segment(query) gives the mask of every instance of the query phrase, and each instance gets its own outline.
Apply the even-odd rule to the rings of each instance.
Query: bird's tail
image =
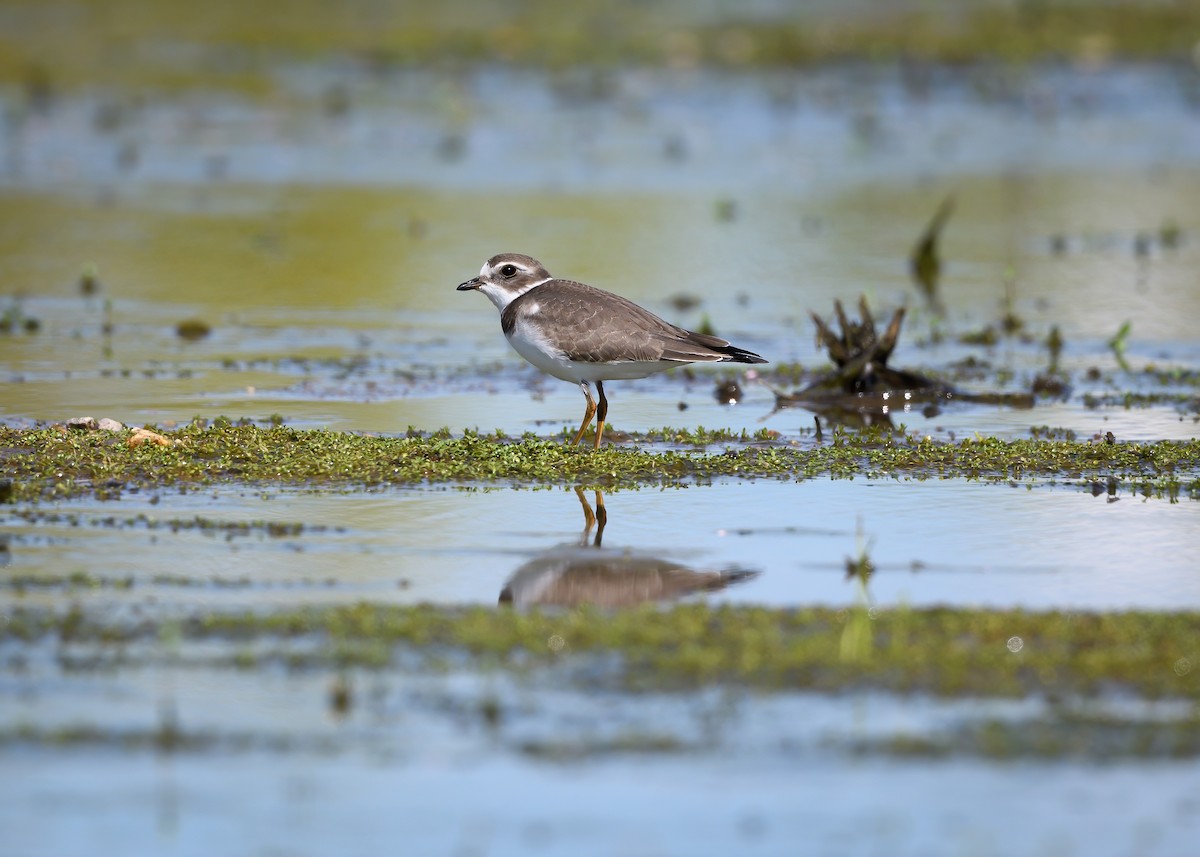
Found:
[[[710,352],[722,355],[713,362],[733,362],[753,364],[768,363],[766,359],[755,353],[732,345],[728,341],[715,336],[688,331],[684,331],[691,341],[702,346]],[[693,356],[691,360],[697,360]]]
[[[769,361],[757,354],[741,348],[731,345],[724,346],[726,347],[713,349],[725,355],[721,362],[734,362],[752,364],[759,364],[768,363]]]

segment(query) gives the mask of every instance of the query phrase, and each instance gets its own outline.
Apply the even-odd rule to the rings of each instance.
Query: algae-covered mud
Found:
[[[1187,4],[787,4],[591,3],[298,4],[267,16],[253,4],[2,0],[0,7],[0,849],[5,855],[418,853],[423,854],[1191,854],[1200,838],[1200,504],[1200,80],[1196,9]],[[614,411],[600,450],[568,448],[581,408],[576,387],[542,376],[508,348],[490,304],[454,288],[499,251],[532,253],[554,272],[623,294],[675,323],[730,339],[772,361],[745,371],[685,369],[605,386]]]

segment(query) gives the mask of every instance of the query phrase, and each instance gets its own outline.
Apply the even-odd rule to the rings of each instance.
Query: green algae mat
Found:
[[[281,661],[293,667],[390,667],[398,650],[418,648],[433,662],[455,652],[472,665],[527,669],[608,652],[622,656],[621,684],[628,689],[688,688],[725,681],[766,689],[839,690],[854,687],[943,695],[1016,696],[1032,693],[1093,696],[1119,691],[1146,698],[1200,699],[1200,613],[1092,613],[951,609],[812,608],[780,609],[689,604],[665,610],[650,607],[607,613],[586,608],[528,613],[503,609],[360,605],[246,612],[201,612],[186,618],[124,620],[76,606],[64,611],[18,608],[6,617],[0,639],[107,648],[117,663],[129,657],[126,647],[140,641],[271,643],[264,648],[240,650],[235,663],[244,669]]]
[[[245,484],[351,490],[366,486],[447,483],[492,483],[508,485],[577,484],[611,489],[694,484],[725,477],[791,479],[876,477],[887,476],[903,479],[962,478],[996,481],[1082,482],[1114,480],[1154,497],[1200,497],[1200,440],[1136,443],[978,438],[949,442],[883,431],[832,432],[828,440],[805,447],[773,440],[769,434],[732,434],[720,431],[664,429],[595,451],[570,448],[557,439],[467,433],[454,437],[447,431],[390,438],[279,427],[263,428],[221,421],[209,426],[194,425],[159,435],[159,441],[130,446],[133,436],[126,431],[76,432],[60,426],[33,430],[0,428],[0,459],[6,471],[0,501],[90,496],[114,500],[124,489]]]

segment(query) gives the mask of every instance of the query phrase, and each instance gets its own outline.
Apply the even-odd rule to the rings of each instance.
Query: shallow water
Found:
[[[1058,854],[1185,853],[1198,832],[1193,762],[1014,760],[1003,763],[968,757],[914,758],[856,749],[897,736],[934,738],[980,722],[1034,723],[1048,712],[1040,701],[952,702],[861,693],[838,697],[789,693],[755,696],[734,689],[673,695],[588,693],[512,682],[501,676],[349,675],[355,706],[338,717],[328,708],[329,676],[160,667],[70,680],[69,686],[26,678],[6,682],[17,693],[7,717],[49,729],[73,723],[63,704],[85,705],[102,738],[70,749],[0,749],[8,775],[0,786],[0,820],[13,853],[89,854],[112,849],[164,853],[367,853],[383,839],[422,853],[516,854],[543,847],[579,853],[792,853],[798,845],[823,853],[1001,854],[1046,849]],[[202,748],[160,753],[123,743],[154,732],[165,709]],[[1177,713],[1125,706],[1125,715],[1150,721]],[[499,707],[500,719],[490,727],[479,715],[484,699]]]
[[[1049,609],[1200,609],[1200,590],[1191,550],[1200,521],[1195,502],[1152,499],[1105,485],[995,485],[959,480],[728,481],[685,489],[625,491],[603,497],[608,519],[598,547],[595,528],[585,534],[585,512],[573,491],[411,489],[342,494],[236,491],[127,497],[116,503],[76,502],[41,508],[45,514],[26,522],[11,513],[1,519],[9,536],[9,586],[0,603],[57,603],[66,592],[88,604],[152,604],[155,612],[193,606],[232,609],[293,603],[338,603],[366,599],[398,603],[495,604],[510,583],[514,606],[534,606],[554,581],[574,582],[582,598],[601,599],[610,575],[626,578],[628,586],[652,599],[698,598],[779,606],[856,603],[859,587],[845,576],[846,562],[866,552],[876,569],[867,589],[872,603]],[[693,578],[664,584],[668,567]],[[733,579],[719,582],[703,576],[724,573]],[[75,572],[98,579],[70,581]]]
[[[0,92],[0,313],[40,329],[0,334],[0,420],[21,425],[89,414],[135,424],[278,414],[291,426],[386,433],[472,428],[551,435],[578,423],[579,391],[539,375],[509,352],[489,303],[454,291],[493,252],[532,252],[554,271],[617,291],[686,326],[709,319],[721,335],[779,362],[823,366],[808,315],[867,294],[878,318],[910,308],[894,365],[943,375],[969,357],[979,368],[957,382],[972,392],[1025,392],[1050,360],[1043,342],[1057,325],[1070,392],[1026,410],[963,404],[891,414],[895,423],[934,437],[1026,437],[1035,425],[1126,441],[1195,436],[1200,305],[1200,115],[1194,68],[1164,66],[920,70],[848,65],[801,73],[422,71],[312,59],[277,63],[268,96],[198,88],[174,97],[91,85],[35,110],[14,88]],[[0,651],[1,827],[6,853],[376,853],[384,840],[414,853],[642,853],[1185,854],[1197,839],[1196,766],[1140,759],[990,760],[968,739],[942,759],[908,758],[860,742],[940,736],[993,717],[1034,724],[1056,716],[1048,702],[943,702],[867,694],[626,694],[458,672],[353,674],[354,709],[340,720],[330,709],[331,674],[195,666],[200,646],[102,670],[35,645]],[[572,489],[404,489],[335,493],[230,487],[4,509],[0,607],[74,604],[154,616],[365,600],[530,605],[560,592],[770,604],[1017,606],[1035,609],[1198,609],[1200,589],[1192,558],[1200,523],[1194,500],[1143,499],[1122,485],[862,480],[761,481],[611,493],[600,546]],[[800,408],[776,412],[770,388],[746,378],[741,405],[718,405],[709,373],[610,384],[612,436],[667,425],[778,430],[784,442],[812,443],[813,416]],[[932,212],[951,193],[958,204],[944,236],[943,316],[929,309],[908,278],[908,254]],[[958,342],[1011,312],[1023,331],[990,347]],[[198,746],[156,753],[153,737],[170,716]],[[864,588],[844,570],[864,550],[877,568]],[[90,727],[94,737],[69,746],[42,729]],[[191,318],[211,325],[209,337],[185,342],[175,326]],[[481,723],[481,700],[497,697],[504,717],[498,729]],[[1126,369],[1109,343],[1127,321]],[[345,86],[346,109],[330,110],[328,92]],[[81,276],[94,270],[99,291],[80,295]]]
[[[620,292],[687,326],[709,319],[720,333],[779,362],[822,366],[808,315],[867,294],[880,318],[902,303],[911,309],[895,364],[940,373],[969,355],[985,365],[968,390],[1022,392],[1049,361],[1042,343],[1057,324],[1066,342],[1061,363],[1072,385],[1066,401],[1044,400],[1030,412],[977,407],[936,419],[904,415],[919,430],[1019,435],[1035,424],[1136,439],[1192,436],[1197,414],[1193,387],[1151,407],[1086,407],[1084,397],[1140,388],[1145,366],[1195,368],[1200,361],[1194,272],[1200,260],[1200,123],[1187,74],[1165,67],[1126,67],[1090,72],[1056,69],[1036,75],[939,75],[915,91],[892,69],[863,69],[807,75],[616,73],[604,98],[571,99],[540,75],[490,69],[454,80],[449,108],[428,101],[438,84],[422,72],[400,72],[344,117],[322,114],[297,71],[279,82],[296,100],[258,101],[214,94],[127,108],[116,126],[93,121],[107,102],[102,94],[61,99],[46,115],[10,111],[0,181],[0,291],[43,327],[38,334],[0,336],[6,419],[58,419],[90,412],[132,423],[178,421],[200,414],[263,417],[277,412],[296,425],[388,432],[445,426],[516,432],[577,423],[580,396],[570,386],[541,378],[509,351],[488,302],[453,290],[495,251],[518,250],[538,255],[554,271]],[[658,378],[612,385],[614,426],[632,431],[665,423],[771,427],[788,435],[812,424],[808,414],[771,414],[771,393],[752,388],[744,409],[715,409],[710,390]],[[959,204],[944,234],[943,318],[933,316],[908,278],[908,253],[938,203],[952,193]],[[998,322],[1006,307],[1024,322],[1023,335],[990,347],[958,345],[957,337]],[[194,317],[212,325],[212,335],[196,343],[177,338],[175,324]],[[1128,320],[1127,374],[1107,344]],[[89,300],[77,294],[83,271],[95,270],[101,289]],[[680,293],[700,301],[692,310],[672,307]],[[140,153],[132,163],[117,156],[123,145]]]

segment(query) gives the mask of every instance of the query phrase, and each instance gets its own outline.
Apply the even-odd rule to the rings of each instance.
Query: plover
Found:
[[[603,381],[643,378],[653,373],[689,363],[767,363],[763,357],[714,336],[693,332],[670,323],[625,298],[579,282],[552,277],[540,262],[527,255],[508,253],[492,256],[482,267],[479,275],[457,286],[458,291],[479,290],[499,309],[502,329],[511,346],[530,363],[554,377],[578,384],[586,398],[586,412],[571,445],[578,445],[595,415],[597,421],[595,448],[600,446],[608,408]],[[594,381],[599,397],[598,407],[589,389]]]

